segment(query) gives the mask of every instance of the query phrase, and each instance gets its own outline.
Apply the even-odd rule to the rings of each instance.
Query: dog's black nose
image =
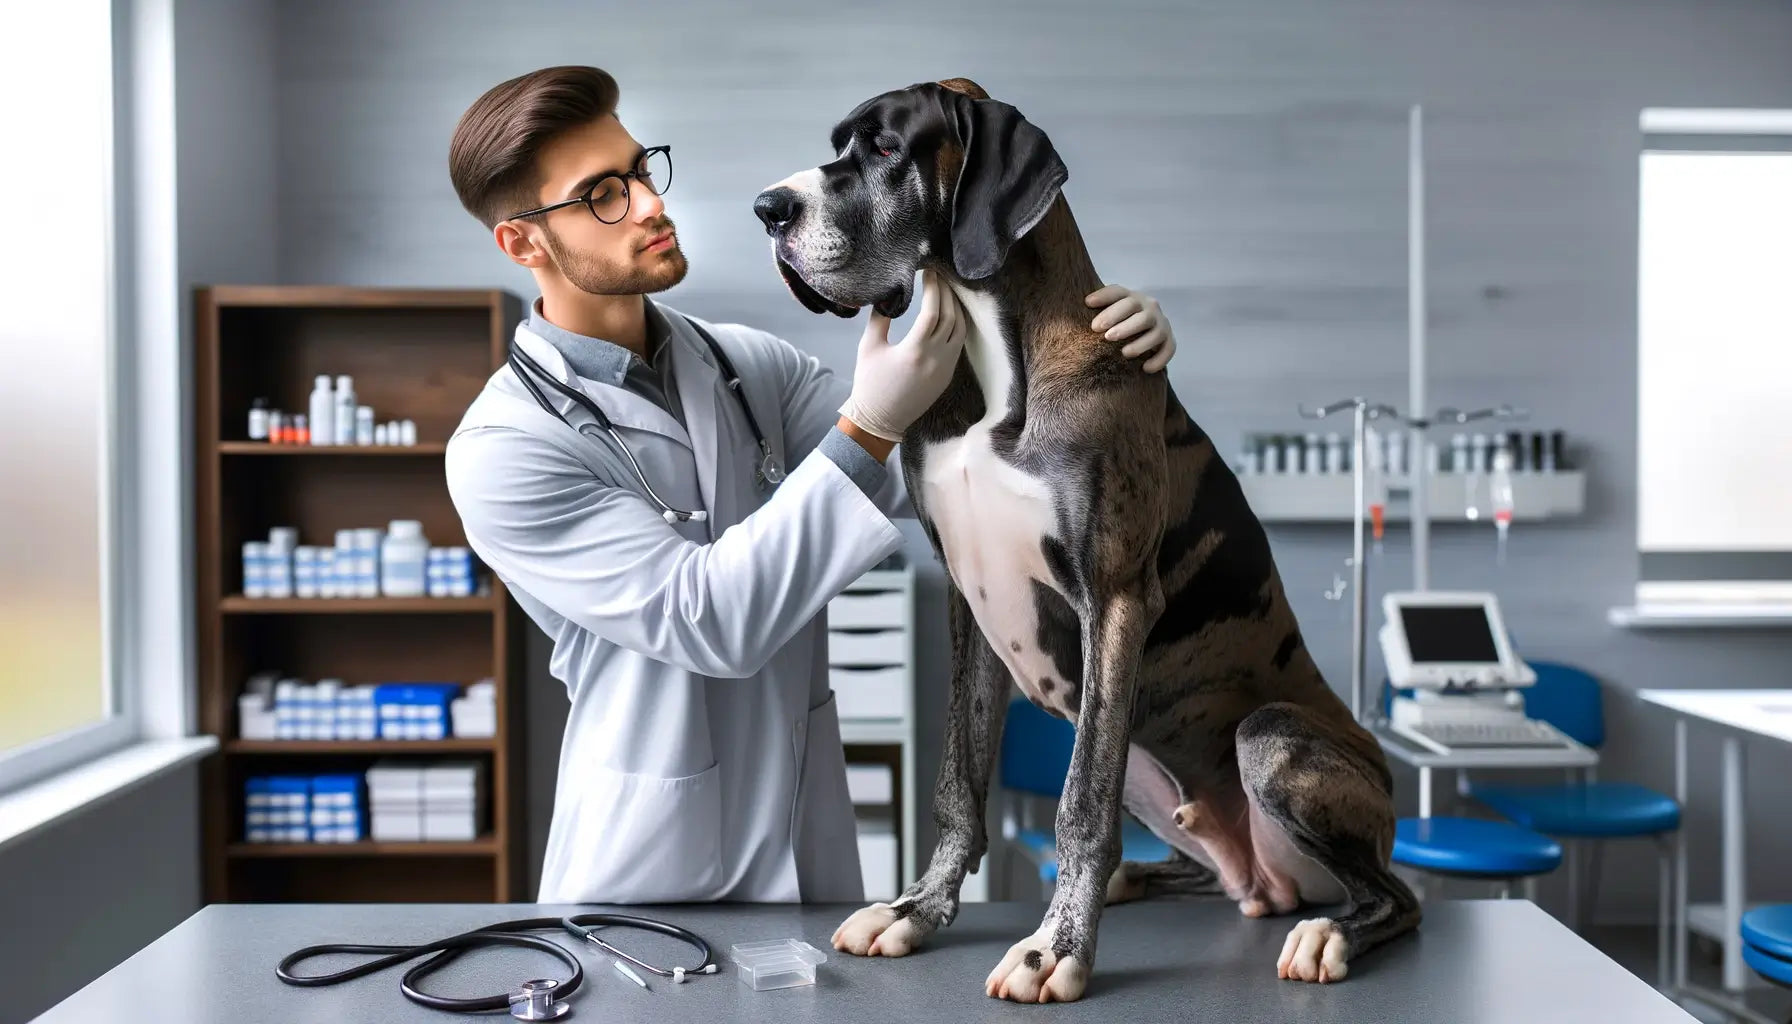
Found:
[[[794,220],[801,213],[801,204],[797,193],[790,189],[779,187],[762,192],[756,199],[753,208],[755,213],[764,224],[768,233],[776,231]]]

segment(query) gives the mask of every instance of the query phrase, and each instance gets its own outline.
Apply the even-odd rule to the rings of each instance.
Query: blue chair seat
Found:
[[[1781,960],[1792,961],[1792,904],[1776,904],[1757,908],[1744,914],[1741,923],[1741,936],[1745,944]]]
[[[1160,861],[1169,858],[1171,847],[1129,816],[1121,822],[1122,859],[1143,862]],[[1050,830],[1028,829],[1017,832],[1016,841],[1033,854],[1038,863],[1041,881],[1050,884],[1057,882],[1058,872],[1054,835]]]
[[[1579,838],[1607,838],[1652,835],[1675,830],[1679,826],[1681,810],[1675,799],[1642,786],[1619,782],[1601,782],[1582,785],[1518,785],[1474,787],[1473,796],[1490,809],[1520,825],[1548,835]]]
[[[1393,860],[1406,866],[1444,874],[1506,878],[1546,874],[1559,866],[1563,855],[1561,845],[1543,834],[1506,822],[1456,817],[1402,818],[1396,824]]]
[[[1742,957],[1746,964],[1763,977],[1781,985],[1792,986],[1792,961],[1782,959],[1773,956],[1752,945],[1745,943],[1742,948]]]

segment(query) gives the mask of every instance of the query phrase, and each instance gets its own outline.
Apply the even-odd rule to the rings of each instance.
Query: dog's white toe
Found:
[[[986,994],[992,997],[1023,1003],[1069,1002],[1080,999],[1086,987],[1089,968],[1073,955],[1059,960],[1041,936],[1035,935],[1012,946],[1002,960],[986,979]]]
[[[898,917],[897,912],[890,904],[880,902],[859,910],[841,924],[832,937],[834,949],[858,955],[898,957],[905,955],[919,946],[926,932],[912,917]]]
[[[1347,973],[1348,941],[1330,918],[1315,918],[1299,922],[1289,933],[1277,963],[1278,978],[1325,983],[1344,979]]]

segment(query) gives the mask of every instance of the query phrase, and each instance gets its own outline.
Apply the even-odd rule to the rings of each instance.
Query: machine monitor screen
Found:
[[[1497,663],[1500,659],[1486,612],[1480,604],[1448,606],[1403,606],[1400,610],[1403,628],[1413,664],[1440,663]]]

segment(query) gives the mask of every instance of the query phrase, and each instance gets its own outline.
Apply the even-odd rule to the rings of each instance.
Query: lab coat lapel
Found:
[[[560,351],[550,343],[519,325],[516,332],[517,341],[527,354],[557,379],[579,389],[592,398],[618,429],[648,431],[676,441],[688,449],[692,448],[692,438],[676,419],[649,400],[628,390],[574,374]],[[537,382],[543,393],[563,415],[578,423],[589,422],[589,414],[572,399],[546,384]]]
[[[711,541],[721,529],[733,524],[733,501],[728,501],[725,509],[717,496],[717,470],[719,461],[732,458],[732,447],[718,445],[720,403],[726,399],[720,371],[707,347],[684,317],[670,313],[667,318],[671,343],[675,345],[672,355],[675,380],[689,435],[687,443],[692,447],[697,468],[702,507],[709,510],[707,525]],[[725,515],[729,517],[726,522],[718,523]]]

